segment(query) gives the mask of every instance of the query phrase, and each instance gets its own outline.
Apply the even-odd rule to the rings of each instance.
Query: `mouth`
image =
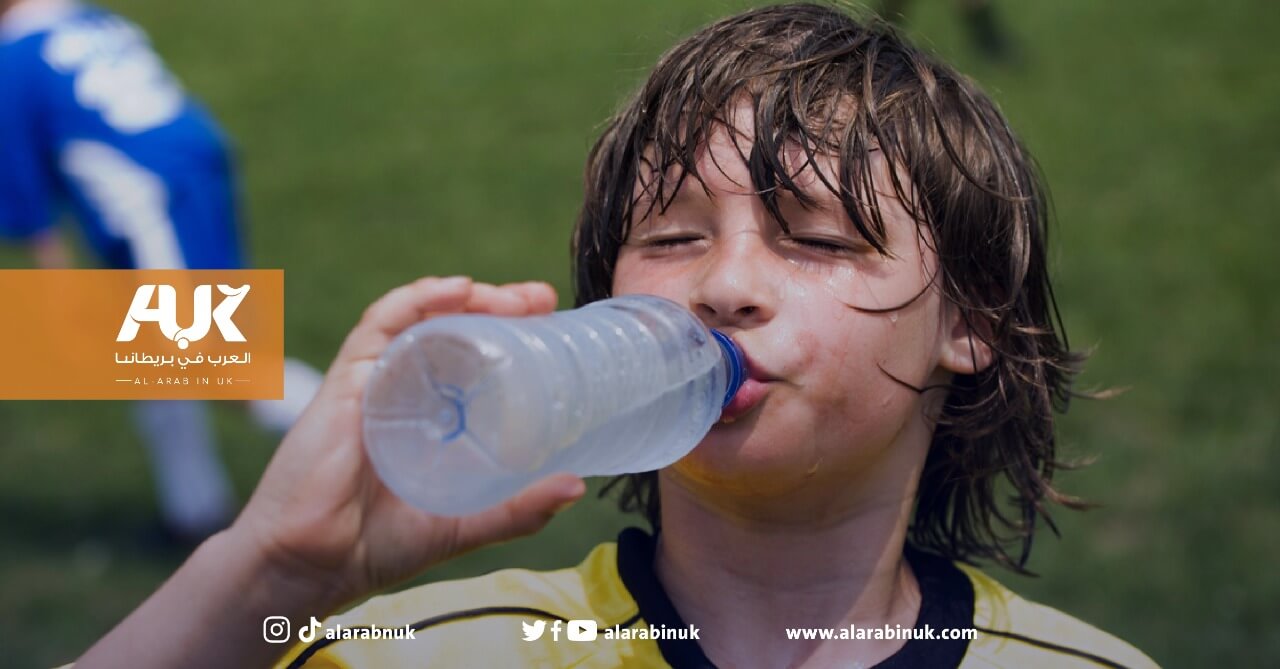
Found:
[[[730,424],[751,411],[763,400],[768,391],[769,383],[752,378],[747,378],[727,406],[723,408],[718,422],[722,424]]]
[[[769,387],[777,378],[763,369],[739,342],[738,347],[743,352],[746,362],[748,377],[743,383],[728,405],[723,408],[718,424],[731,424],[752,410],[761,403],[769,391]]]

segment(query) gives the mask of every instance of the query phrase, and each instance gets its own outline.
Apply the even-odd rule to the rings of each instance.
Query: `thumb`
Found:
[[[492,508],[459,519],[456,549],[460,553],[489,544],[508,540],[534,533],[546,525],[552,517],[582,497],[586,490],[585,482],[575,474],[559,473],[544,478],[530,485],[515,496]]]

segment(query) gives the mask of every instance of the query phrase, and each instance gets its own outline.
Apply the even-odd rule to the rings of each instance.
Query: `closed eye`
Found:
[[[852,244],[829,239],[801,237],[788,237],[789,240],[804,247],[828,254],[847,254],[856,250]]]
[[[644,242],[646,246],[657,247],[674,247],[699,241],[701,237],[685,235],[687,236],[680,236],[649,239]]]

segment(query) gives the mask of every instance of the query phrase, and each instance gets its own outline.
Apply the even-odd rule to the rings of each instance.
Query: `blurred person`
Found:
[[[1024,600],[974,565],[981,560],[1024,573],[1038,527],[1051,527],[1050,506],[1082,507],[1055,487],[1056,425],[1084,356],[1067,347],[1047,268],[1047,195],[1035,163],[991,100],[969,80],[881,24],[818,5],[786,5],[748,11],[707,26],[664,53],[641,89],[608,121],[587,159],[584,197],[572,244],[576,304],[637,292],[671,298],[734,339],[746,355],[749,379],[694,451],[668,468],[618,477],[623,509],[643,512],[654,532],[633,528],[593,549],[579,566],[552,571],[504,570],[471,579],[431,583],[348,605],[479,546],[535,532],[585,493],[584,481],[570,474],[549,475],[500,505],[463,517],[436,516],[410,507],[383,486],[362,447],[361,397],[376,361],[398,334],[426,317],[455,312],[519,316],[551,312],[558,300],[551,286],[538,282],[493,286],[462,277],[428,278],[394,289],[370,306],[346,338],[311,406],[286,437],[233,527],[212,537],[154,594],[77,662],[79,669],[120,666],[373,668],[418,667],[1066,667],[1154,667],[1154,662],[1125,642],[1055,609]],[[915,630],[912,635],[829,639],[789,635],[798,626],[816,632]],[[578,620],[620,633],[581,643],[565,638]],[[926,632],[974,631],[973,637],[922,637]]]
[[[87,244],[102,267],[113,269],[237,269],[243,267],[233,164],[223,135],[208,111],[189,97],[152,49],[145,34],[134,24],[103,9],[67,0],[0,0],[0,236],[25,246],[39,269],[71,268],[74,256],[55,225],[62,205],[73,211]],[[228,525],[236,510],[231,485],[215,447],[206,403],[175,400],[135,402],[132,412],[152,462],[164,525],[170,537],[186,543],[195,542]],[[249,403],[250,413],[261,426],[282,434],[292,424],[319,384],[320,374],[298,360],[285,361],[285,399]]]
[[[970,39],[981,55],[990,61],[1008,63],[1015,58],[1014,44],[1001,22],[993,0],[955,0]],[[911,0],[881,0],[878,5],[878,13],[885,18],[896,23],[904,21]]]

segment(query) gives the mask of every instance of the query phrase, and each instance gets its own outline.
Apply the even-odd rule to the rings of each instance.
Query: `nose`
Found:
[[[771,259],[760,237],[752,233],[742,232],[727,239],[719,240],[703,258],[703,266],[698,273],[690,297],[690,309],[709,326],[720,329],[734,328],[746,329],[767,323],[776,314],[778,297],[774,280],[770,276]]]

